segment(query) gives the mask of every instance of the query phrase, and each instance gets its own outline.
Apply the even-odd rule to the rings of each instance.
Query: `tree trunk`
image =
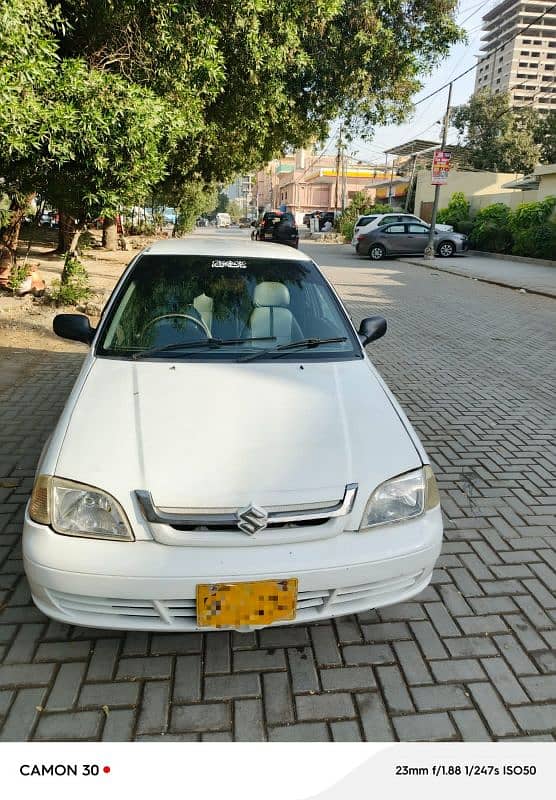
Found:
[[[116,219],[114,218],[104,217],[103,229],[102,244],[105,249],[112,251],[117,250],[118,244],[118,236]]]
[[[72,242],[77,226],[76,219],[65,212],[60,211],[59,218],[58,245],[57,252],[62,254],[71,250]]]
[[[16,197],[12,198],[10,205],[10,216],[8,224],[0,229],[0,287],[7,287],[12,267],[15,263],[21,225],[27,208],[34,196],[34,193],[24,198],[23,202]]]

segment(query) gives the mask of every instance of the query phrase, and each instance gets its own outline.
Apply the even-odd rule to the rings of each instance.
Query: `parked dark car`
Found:
[[[430,226],[415,222],[417,223],[396,223],[376,228],[363,235],[358,237],[358,246],[357,251],[359,255],[368,255],[371,260],[379,260],[389,255],[408,255],[423,254],[428,242]],[[467,238],[464,234],[436,230],[434,237],[435,252],[442,257],[448,257],[465,252],[468,246]]]
[[[252,238],[258,241],[269,241],[288,245],[297,248],[299,241],[299,233],[293,214],[288,212],[274,211],[265,212],[259,220],[252,234]]]

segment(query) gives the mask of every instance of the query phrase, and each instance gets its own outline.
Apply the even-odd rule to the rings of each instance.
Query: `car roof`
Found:
[[[230,238],[220,239],[216,236],[207,237],[192,236],[184,238],[160,239],[141,251],[141,254],[158,255],[189,255],[212,256],[231,258],[263,258],[275,260],[289,260],[294,261],[311,260],[309,256],[301,251],[289,246],[267,242],[259,242],[241,238],[236,240]]]

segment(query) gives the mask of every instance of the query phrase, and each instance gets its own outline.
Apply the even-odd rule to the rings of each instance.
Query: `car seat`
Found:
[[[289,308],[290,302],[290,294],[288,288],[281,282],[266,281],[258,284],[255,288],[253,296],[254,309],[251,314],[249,322],[250,333],[251,337],[275,337],[278,344],[284,344],[303,337],[300,328]]]
[[[215,300],[204,293],[194,298],[193,302],[193,306],[200,316],[209,331],[212,332],[213,309]]]

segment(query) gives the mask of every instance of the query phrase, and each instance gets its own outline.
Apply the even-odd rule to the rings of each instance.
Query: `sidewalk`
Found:
[[[418,257],[399,258],[398,260],[408,263],[448,272],[515,289],[524,289],[530,292],[556,297],[556,267],[520,262],[498,258],[494,259],[487,256],[473,255],[468,255],[445,259],[436,257],[432,263]]]

